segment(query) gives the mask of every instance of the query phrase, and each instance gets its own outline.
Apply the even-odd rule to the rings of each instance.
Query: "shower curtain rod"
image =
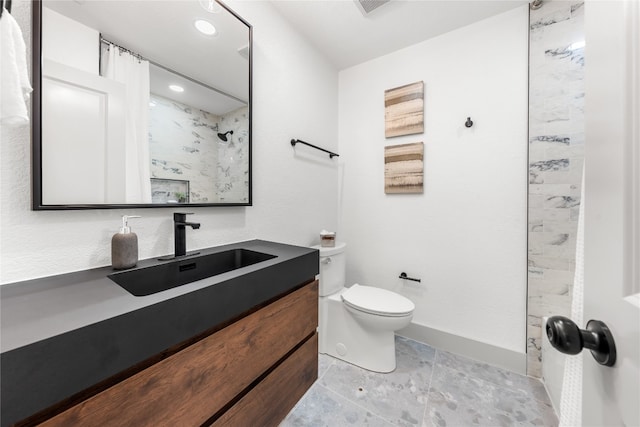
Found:
[[[140,60],[145,60],[151,63],[153,62],[151,61],[150,61],[141,55],[133,51],[118,44],[113,42],[106,39],[100,35],[100,42],[103,43],[111,45],[117,47],[119,50],[124,51],[137,58]]]
[[[156,62],[149,59],[127,48],[106,39],[100,33],[100,42],[112,45],[132,55],[140,60],[144,60],[157,67],[183,78],[189,81],[199,85],[232,99],[244,104],[248,105],[248,101],[242,99],[213,87],[206,84],[174,70]],[[101,51],[99,56],[100,60],[102,56]]]

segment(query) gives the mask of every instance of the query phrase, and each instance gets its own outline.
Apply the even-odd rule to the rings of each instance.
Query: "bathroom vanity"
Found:
[[[80,425],[277,425],[317,378],[318,270],[318,252],[313,249],[256,240],[202,250],[201,257],[234,250],[253,251],[271,255],[269,259],[145,296],[134,296],[109,278],[113,270],[107,267],[2,286],[2,334],[1,375],[2,426],[19,425],[69,426]],[[137,270],[150,269],[163,263],[155,259],[139,262]]]

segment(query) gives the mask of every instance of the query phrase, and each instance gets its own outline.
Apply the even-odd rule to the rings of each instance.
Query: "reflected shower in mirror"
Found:
[[[34,209],[173,206],[183,204],[198,206],[251,204],[251,53],[251,26],[218,2],[211,0],[120,2],[95,0],[83,2],[53,1],[36,2],[34,16],[34,50],[34,79],[40,79],[34,97],[40,108],[34,108]]]

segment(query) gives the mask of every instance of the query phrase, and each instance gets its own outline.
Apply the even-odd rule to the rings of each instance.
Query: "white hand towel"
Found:
[[[7,10],[3,9],[2,17],[0,19],[0,122],[4,125],[21,125],[29,122],[29,116],[26,104],[32,90],[27,69],[26,48],[20,27],[13,17]]]

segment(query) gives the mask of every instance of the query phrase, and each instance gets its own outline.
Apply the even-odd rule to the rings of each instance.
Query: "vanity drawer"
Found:
[[[279,365],[262,381],[212,424],[215,427],[258,426],[277,426],[284,418],[316,380],[318,375],[318,337],[316,333]]]
[[[152,425],[156,426],[201,425],[223,410],[241,394],[248,395],[247,388],[297,346],[315,333],[318,319],[318,281],[313,281],[299,289],[150,367],[44,422],[42,426],[93,426]],[[305,345],[316,339],[312,337],[289,357],[296,356]],[[285,384],[294,394],[295,384]],[[289,394],[289,389],[281,389],[278,393]],[[317,361],[313,364],[317,373]],[[279,371],[277,366],[272,373]]]

